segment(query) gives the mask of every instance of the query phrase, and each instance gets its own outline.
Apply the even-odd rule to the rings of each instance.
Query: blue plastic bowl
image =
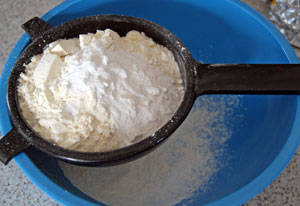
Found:
[[[252,9],[237,0],[197,0],[156,1],[122,0],[108,0],[94,1],[75,0],[64,2],[42,17],[54,26],[66,21],[79,17],[98,14],[122,14],[140,17],[153,21],[167,28],[179,37],[190,50],[195,59],[207,63],[298,63],[298,59],[289,44],[273,25]],[[193,198],[196,205],[204,204],[211,205],[239,205],[247,201],[256,195],[272,182],[282,171],[293,156],[300,142],[300,129],[299,100],[299,96],[245,96],[242,100],[243,105],[248,109],[242,113],[245,117],[244,121],[235,125],[236,131],[228,143],[227,152],[231,157],[227,164],[218,173],[214,183],[210,187],[209,193],[205,193]],[[71,184],[64,176],[57,164],[56,160],[36,151],[29,151],[28,154],[23,153],[14,158],[18,165],[31,181],[47,194],[57,201],[66,205],[100,205],[76,189]],[[1,110],[0,127],[2,134],[6,134],[11,128],[7,107],[5,98],[7,79],[14,63],[21,52],[29,43],[29,36],[24,34],[12,51],[7,61],[1,77],[0,98]],[[192,204],[186,200],[185,205]]]

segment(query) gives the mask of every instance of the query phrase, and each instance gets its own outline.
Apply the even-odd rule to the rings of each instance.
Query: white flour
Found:
[[[181,101],[183,92],[177,64],[172,53],[165,48],[156,44],[142,33],[132,31],[122,38],[115,32],[109,29],[92,34],[80,35],[79,39],[61,40],[50,44],[43,54],[33,58],[31,63],[26,66],[26,74],[21,76],[20,84],[18,90],[21,97],[21,107],[25,117],[32,127],[45,138],[61,146],[76,150],[87,151],[91,152],[108,150],[126,146],[132,143],[136,137],[142,138],[151,135],[170,119],[177,109]]]
[[[115,206],[166,206],[173,205],[189,198],[187,205],[200,205],[193,201],[195,191],[205,192],[213,181],[213,178],[225,162],[226,156],[226,141],[232,136],[232,129],[228,120],[238,121],[241,117],[232,114],[240,108],[240,100],[243,96],[204,96],[199,98],[188,117],[183,124],[161,147],[144,157],[132,162],[117,166],[104,168],[93,168],[81,167],[61,162],[59,164],[65,175],[71,182],[76,187],[91,197],[105,204]]]

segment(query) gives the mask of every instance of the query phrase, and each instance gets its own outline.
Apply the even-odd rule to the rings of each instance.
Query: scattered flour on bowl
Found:
[[[41,55],[34,56],[31,61],[26,67],[25,73],[21,74],[18,89],[18,93],[20,97],[20,104],[23,114],[29,125],[43,137],[58,145],[75,150],[92,152],[110,150],[130,145],[135,139],[150,136],[168,121],[175,113],[182,99],[183,89],[178,66],[172,53],[166,48],[157,44],[151,39],[136,31],[129,31],[125,37],[121,37],[114,31],[107,29],[103,31],[99,30],[94,34],[85,34],[73,39],[59,40],[50,44]]]
[[[205,192],[209,187],[218,171],[226,161],[226,141],[232,136],[233,128],[230,122],[234,122],[239,120],[243,117],[236,115],[242,107],[240,101],[243,96],[203,96],[198,99],[187,119],[165,143],[157,149],[149,154],[135,161],[113,167],[97,168],[81,167],[58,161],[65,175],[71,182],[77,188],[91,197],[105,204],[115,206],[117,205],[122,206],[167,206],[176,204],[184,201],[184,205],[197,204],[194,200],[198,193]]]

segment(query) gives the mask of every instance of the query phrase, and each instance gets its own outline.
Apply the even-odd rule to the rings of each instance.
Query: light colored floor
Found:
[[[0,43],[1,47],[0,52],[0,71],[2,71],[5,61],[14,45],[23,33],[20,25],[34,16],[40,16],[45,13],[56,5],[62,2],[62,0],[53,0],[49,1],[35,0],[13,0],[15,1],[0,0],[1,5],[0,10],[1,17],[0,20],[1,27],[0,34]],[[38,205],[49,206],[59,205],[34,186],[23,174],[13,161],[7,166],[0,165],[0,205],[3,206],[19,205],[26,206]],[[300,151],[299,149],[289,165],[280,176],[273,183],[257,196],[245,205],[255,206],[266,205],[278,206],[287,205],[300,205]],[[266,9],[262,5],[263,0],[243,0],[256,8],[260,12],[265,13]]]

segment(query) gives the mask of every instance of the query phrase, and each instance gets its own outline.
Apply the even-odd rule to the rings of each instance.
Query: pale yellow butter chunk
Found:
[[[42,88],[47,80],[52,79],[60,75],[61,70],[62,62],[59,56],[50,53],[43,55],[40,61],[37,65],[33,73],[33,79],[36,87]]]
[[[80,47],[83,48],[83,47],[88,45],[91,41],[94,35],[95,34],[92,34],[88,33],[90,34],[85,34],[79,35]]]
[[[61,40],[51,49],[51,53],[60,56],[64,56],[68,55],[73,54],[78,51],[80,50],[79,43],[78,39],[70,39],[66,40]]]
[[[68,131],[66,126],[58,121],[54,119],[41,119],[40,121],[39,119],[39,124],[44,127],[52,130],[50,131],[55,134],[60,134]]]

